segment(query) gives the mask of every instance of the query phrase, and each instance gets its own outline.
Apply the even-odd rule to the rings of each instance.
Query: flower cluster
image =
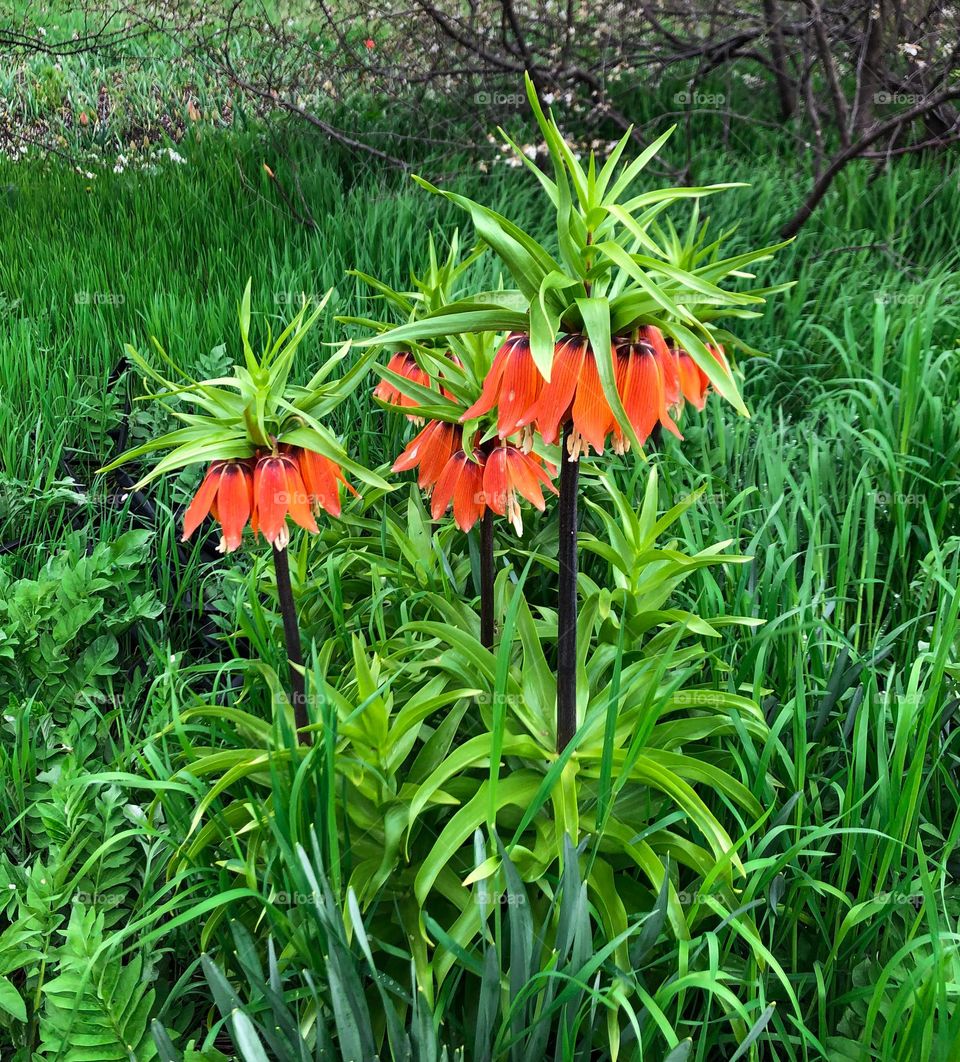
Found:
[[[593,349],[584,335],[567,335],[557,341],[550,380],[546,381],[534,363],[528,335],[513,332],[499,349],[484,382],[481,397],[460,417],[462,422],[496,410],[498,435],[503,439],[521,431],[525,450],[529,448],[534,427],[547,445],[557,443],[564,426],[572,422],[573,430],[568,444],[571,458],[593,450],[602,453],[609,438],[616,453],[622,453],[630,446],[606,397]],[[646,441],[658,423],[682,439],[674,418],[686,399],[698,410],[704,409],[709,379],[687,352],[670,345],[656,326],[640,326],[631,337],[615,337],[612,343],[612,358],[618,394],[628,419],[641,444]],[[725,365],[723,351],[718,348],[707,348],[720,363]]]
[[[455,524],[466,532],[489,510],[508,518],[520,534],[523,529],[517,495],[544,510],[543,486],[557,493],[539,457],[531,451],[536,430],[547,445],[556,444],[568,422],[573,428],[568,445],[571,458],[594,450],[601,454],[609,440],[615,453],[624,454],[630,444],[605,395],[596,358],[587,338],[573,333],[557,341],[550,380],[545,380],[534,362],[527,334],[516,332],[508,336],[495,355],[478,400],[461,414],[460,423],[493,413],[500,445],[465,449],[459,426],[432,419],[414,438],[393,465],[394,473],[418,468],[418,486],[432,494],[431,513],[437,520],[452,503]],[[618,395],[637,438],[644,443],[658,424],[682,438],[674,418],[687,400],[698,410],[704,409],[709,381],[689,353],[670,344],[654,325],[638,327],[630,337],[616,337],[611,346]],[[430,378],[408,351],[393,354],[387,369],[424,387]],[[413,410],[418,404],[385,378],[373,392],[381,400]],[[727,367],[721,348],[708,348],[721,364]],[[422,426],[423,419],[408,413],[408,419]]]
[[[462,431],[458,426],[440,421],[431,421],[409,444],[393,465],[393,472],[406,471],[418,467],[418,485],[426,491],[432,492],[431,516],[438,520],[452,503],[455,524],[463,531],[469,531],[488,509],[510,520],[518,534],[522,534],[522,519],[517,494],[542,511],[546,508],[542,488],[558,493],[539,458],[510,443],[502,444],[488,451],[476,446],[468,454],[463,447]]]
[[[518,499],[519,494],[542,512],[545,507],[542,487],[557,493],[540,458],[526,449],[502,439],[497,447],[474,447],[465,451],[462,429],[458,426],[441,420],[430,420],[411,441],[393,465],[394,473],[418,468],[418,485],[432,495],[431,512],[434,519],[439,519],[452,503],[454,520],[462,531],[469,531],[488,509],[498,515],[507,517],[518,533],[522,534],[522,519]],[[395,355],[389,366],[393,372],[418,381],[421,370],[411,358]],[[388,399],[378,386],[378,397],[397,402],[400,392]]]
[[[254,535],[262,533],[265,539],[278,549],[284,549],[289,540],[287,516],[304,529],[314,533],[319,531],[313,514],[323,510],[335,517],[341,513],[339,484],[356,494],[335,462],[311,450],[277,444],[271,451],[258,452],[251,458],[214,461],[185,513],[183,521],[183,541],[188,540],[205,517],[210,514],[220,523],[222,534],[219,552],[232,552],[240,546],[244,529],[248,522]]]

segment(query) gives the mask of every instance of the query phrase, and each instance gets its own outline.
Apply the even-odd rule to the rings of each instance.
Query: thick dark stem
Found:
[[[480,576],[481,642],[487,648],[492,648],[494,644],[494,585],[495,579],[494,556],[494,513],[488,508],[482,518],[480,532]]]
[[[307,710],[304,675],[300,669],[303,665],[301,643],[295,603],[292,591],[287,552],[273,547],[273,555],[280,608],[283,622],[290,677],[290,692],[299,744],[312,744],[312,734],[306,728],[310,722]]]
[[[559,578],[557,700],[557,751],[562,752],[576,732],[576,674],[578,597],[577,592],[578,558],[577,545],[577,531],[579,456],[571,461],[567,448],[572,428],[568,425],[565,431],[562,448],[559,493]]]

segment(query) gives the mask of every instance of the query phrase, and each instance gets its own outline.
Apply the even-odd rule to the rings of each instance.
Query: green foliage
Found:
[[[150,1058],[140,1019],[147,1015],[170,1030],[159,1057],[222,1060],[240,1056],[232,996],[257,1038],[283,1036],[276,1057],[337,1057],[352,1018],[369,1028],[383,1057],[419,1035],[425,1056],[913,1061],[952,1058],[959,1038],[956,684],[959,676],[960,486],[957,278],[947,270],[957,241],[958,183],[940,160],[849,167],[800,236],[768,266],[770,283],[799,281],[735,330],[747,345],[773,353],[741,360],[740,387],[752,419],[714,402],[644,472],[606,461],[607,484],[586,470],[581,597],[590,614],[580,709],[587,721],[576,785],[582,800],[564,803],[570,772],[549,758],[544,694],[557,623],[548,596],[556,545],[549,525],[499,544],[497,589],[501,617],[515,607],[497,657],[477,645],[475,541],[431,525],[417,492],[369,490],[290,558],[311,668],[324,694],[311,707],[321,740],[309,755],[290,749],[272,575],[260,560],[215,576],[176,549],[171,486],[154,492],[157,532],[128,564],[108,561],[111,547],[140,517],[91,488],[92,471],[111,456],[126,385],[106,387],[124,346],[154,334],[197,379],[223,375],[214,352],[235,330],[235,281],[252,275],[255,306],[296,302],[335,285],[331,310],[356,319],[372,317],[360,288],[342,278],[347,266],[409,289],[408,261],[430,270],[424,231],[451,231],[460,208],[291,137],[289,148],[320,227],[312,233],[246,190],[270,146],[257,138],[209,141],[162,174],[100,175],[0,164],[0,630],[16,655],[0,657],[0,1053],[19,1062],[65,1056],[77,1021],[105,1041],[119,1028]],[[725,233],[723,258],[773,241],[771,233],[796,202],[796,170],[777,139],[758,136],[762,160],[723,148],[721,128],[685,140],[669,162],[690,167],[696,186],[750,180],[752,188],[710,198],[711,230]],[[394,457],[408,428],[358,390],[331,417],[331,429],[370,468]],[[491,173],[481,196],[525,231],[544,240],[548,221],[527,188]],[[673,233],[662,215],[648,230],[666,261],[688,272],[710,267],[700,223]],[[59,647],[60,587],[107,582],[88,622]],[[627,768],[683,761],[684,804]],[[100,674],[78,666],[103,636],[119,646]],[[167,424],[134,408],[130,446]],[[501,287],[492,254],[472,265],[484,291]],[[660,890],[632,856],[645,844],[655,852]],[[575,859],[557,826],[576,819],[580,852]],[[624,724],[606,726],[617,674]],[[482,192],[469,176],[444,186],[474,199]],[[341,346],[333,319],[317,323],[317,338]],[[337,1017],[330,988],[344,985],[350,1008]],[[442,868],[416,900],[422,865]],[[496,800],[515,791],[533,795],[520,806]]]
[[[101,542],[87,555],[79,537],[68,543],[65,551],[50,559],[37,579],[15,579],[0,567],[0,697],[7,702],[38,701],[63,720],[75,706],[109,695],[109,679],[118,672],[119,637],[143,619],[155,617],[163,607],[150,591],[136,592],[150,534],[144,531],[130,531],[112,542]]]
[[[120,956],[103,948],[103,915],[76,904],[62,936],[62,941],[51,953],[59,974],[43,986],[44,1010],[41,1026],[42,1043],[40,1057],[61,1062],[110,1062],[116,1060],[147,1062],[156,1057],[156,1049],[147,1027],[155,995],[145,978],[143,960],[137,955],[124,964]]]
[[[233,365],[232,375],[199,381],[176,365],[154,338],[157,353],[165,367],[172,368],[180,380],[169,380],[128,344],[126,354],[147,381],[161,389],[148,395],[185,426],[135,446],[99,471],[106,472],[157,451],[169,451],[132,489],[139,490],[166,473],[177,472],[189,465],[252,456],[256,448],[270,446],[274,441],[309,448],[343,467],[373,486],[389,490],[388,483],[351,459],[320,420],[342,403],[363,381],[372,351],[368,352],[338,380],[328,379],[349,352],[349,343],[324,361],[304,386],[289,383],[296,353],[317,321],[329,297],[328,292],[309,315],[307,301],[275,339],[269,324],[261,353],[255,353],[251,341],[251,284],[249,280],[238,308],[242,358]],[[189,413],[169,402],[187,402]]]
[[[328,1057],[335,1051],[348,1058],[383,1057],[374,1036],[382,1034],[391,1058],[402,1060],[508,1059],[515,1062],[553,1047],[559,1057],[590,1055],[610,1031],[609,1019],[637,986],[635,976],[613,968],[611,955],[629,941],[631,960],[639,965],[658,937],[666,916],[665,888],[651,912],[619,937],[594,950],[594,914],[579,869],[581,854],[566,840],[563,875],[541,922],[534,921],[525,887],[516,872],[509,868],[502,900],[506,915],[498,913],[478,954],[463,953],[456,973],[467,1012],[457,1012],[449,998],[430,1007],[413,974],[409,991],[377,966],[385,957],[376,953],[355,896],[350,889],[344,905],[338,901],[318,857],[319,846],[312,836],[312,856],[299,844],[294,853],[310,918],[320,929],[330,992],[321,994],[308,967],[284,976],[272,938],[267,942],[267,970],[262,966],[255,941],[241,923],[230,924],[237,970],[244,982],[242,999],[217,964],[203,956],[204,974],[239,1057],[246,1062],[301,1062]],[[214,1051],[189,1048],[181,1055],[159,1022],[153,1029],[162,1062],[220,1058]],[[631,1012],[631,1024],[619,1047],[628,1047],[639,1030],[638,1015]],[[305,990],[297,991],[290,982],[300,982]]]

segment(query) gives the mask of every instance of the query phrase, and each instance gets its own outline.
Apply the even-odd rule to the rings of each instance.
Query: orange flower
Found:
[[[599,453],[603,452],[606,438],[615,428],[615,417],[604,394],[594,354],[586,337],[579,335],[569,335],[557,343],[555,350],[550,382],[544,384],[538,401],[522,419],[522,423],[535,422],[545,443],[552,444],[557,441],[564,425],[572,420],[574,433],[571,443],[572,453],[579,454],[586,444],[587,453],[591,447]]]
[[[251,515],[253,499],[253,484],[250,460],[214,461],[185,513],[183,520],[183,541],[187,541],[205,517],[211,512],[220,523],[223,532],[219,548],[220,552],[232,552],[240,546],[244,527]]]
[[[571,421],[574,429],[569,445],[571,457],[592,450],[602,454],[608,438],[612,433],[615,453],[624,453],[627,442],[604,392],[596,359],[587,338],[581,335],[568,335],[556,345],[550,381],[544,385],[538,400],[521,419],[521,424],[535,422],[545,443],[552,444],[558,440],[564,426]],[[646,440],[658,421],[675,434],[680,435],[668,409],[682,401],[680,376],[676,359],[659,330],[652,326],[642,326],[634,340],[614,339],[612,351],[617,389],[629,420],[641,442]]]
[[[645,443],[658,422],[665,428],[682,439],[681,433],[670,415],[668,407],[680,401],[679,392],[680,381],[674,357],[664,345],[666,356],[661,356],[648,343],[626,341],[617,346],[617,387],[629,422],[641,443]],[[621,454],[630,446],[619,427],[614,434],[614,450]],[[671,403],[670,395],[676,396]]]
[[[301,477],[310,503],[317,514],[321,509],[335,517],[339,517],[341,512],[339,484],[343,484],[346,489],[356,496],[357,492],[347,481],[338,465],[332,460],[307,448],[293,451],[297,460]]]
[[[709,384],[707,376],[686,351],[680,350],[677,355],[677,364],[682,394],[685,400],[690,402],[698,411],[702,411],[706,402],[706,394]]]
[[[418,483],[421,489],[429,490],[436,484],[442,472],[453,453],[461,448],[461,431],[457,426],[441,421],[430,421],[425,428],[414,437],[392,466],[392,471],[396,472],[409,470],[419,465]]]
[[[684,398],[692,403],[698,411],[702,411],[705,406],[707,393],[709,388],[709,379],[706,374],[693,359],[689,353],[681,348],[677,352],[677,363],[681,389]],[[707,345],[706,349],[720,364],[723,368],[729,371],[723,348]]]
[[[542,512],[545,506],[541,485],[545,486],[554,493],[558,493],[535,455],[525,453],[513,444],[494,448],[488,455],[483,476],[483,488],[486,505],[496,514],[507,517],[513,524],[518,535],[522,534],[522,520],[517,494],[521,495]]]
[[[447,462],[437,482],[431,505],[431,513],[434,520],[438,520],[446,510],[452,501],[454,520],[459,529],[467,533],[484,514],[487,509],[483,485],[484,477],[485,455],[477,448],[471,457],[461,450],[454,453]]]
[[[531,354],[529,337],[521,333],[511,333],[495,355],[491,368],[484,381],[481,397],[460,417],[461,423],[484,414],[497,406],[497,431],[502,439],[515,433],[529,409],[537,399],[544,382]]]
[[[411,352],[401,351],[393,355],[388,362],[387,369],[415,383],[425,387],[429,386],[429,377],[426,371],[419,366]],[[420,404],[416,400],[404,394],[387,378],[382,378],[373,391],[373,396],[387,403],[404,407],[414,407]],[[423,424],[423,418],[415,415],[408,415],[409,420],[418,424]]]
[[[267,541],[278,549],[284,549],[289,540],[289,533],[286,520],[288,514],[300,527],[317,534],[318,528],[311,511],[309,494],[303,480],[298,462],[294,454],[286,450],[260,456],[254,469],[253,484],[254,509],[251,521],[251,526],[255,534],[262,532]]]

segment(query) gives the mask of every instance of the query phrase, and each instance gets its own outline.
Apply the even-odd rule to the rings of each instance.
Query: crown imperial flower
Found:
[[[219,551],[229,553],[240,547],[244,528],[250,518],[253,506],[253,481],[252,462],[248,460],[214,461],[183,516],[183,542],[188,540],[206,516],[212,513],[221,525],[222,533]]]

